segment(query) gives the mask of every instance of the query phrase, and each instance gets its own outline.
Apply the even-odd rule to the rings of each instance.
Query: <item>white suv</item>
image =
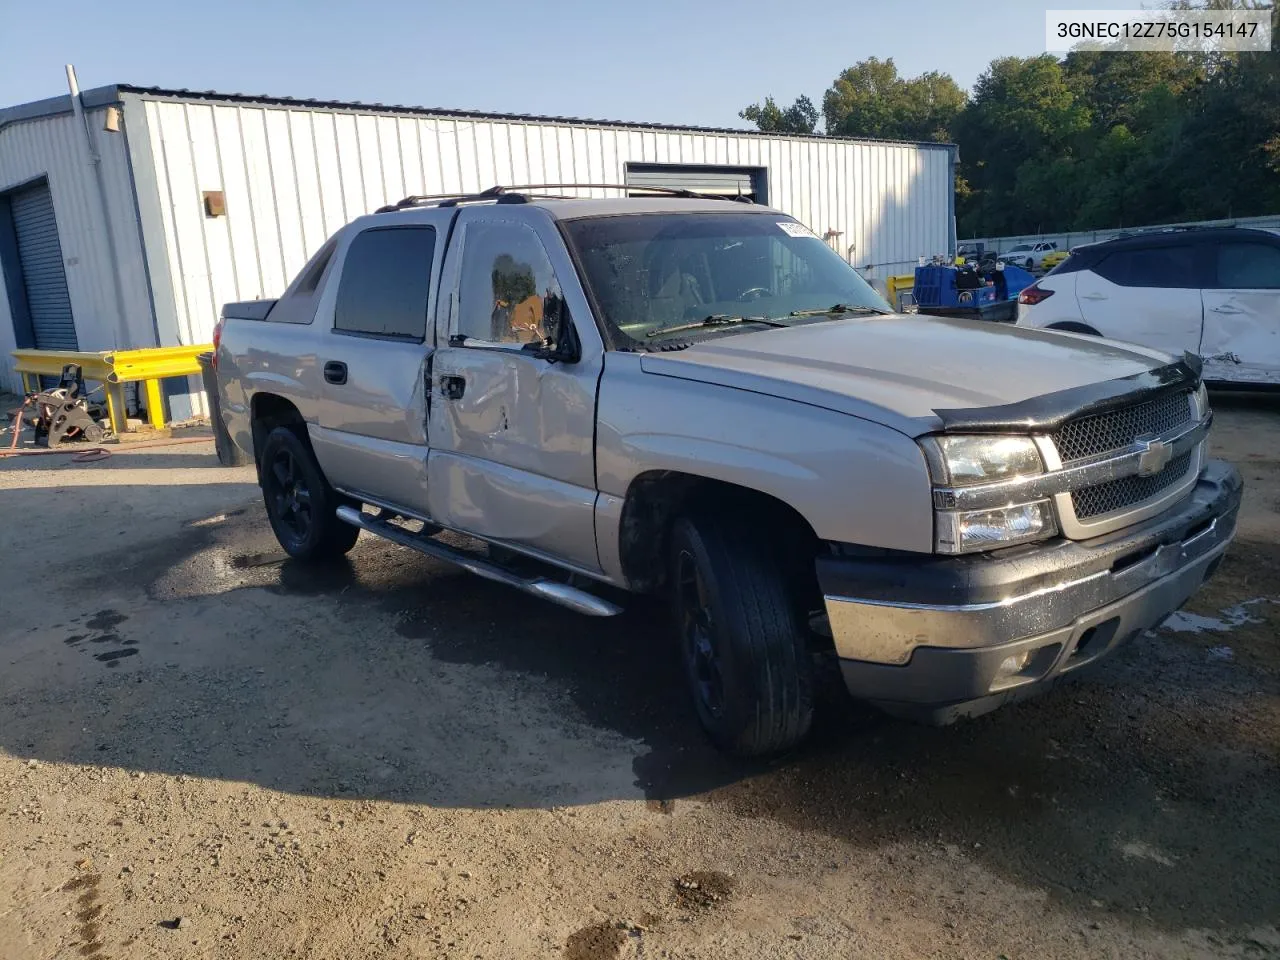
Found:
[[[1057,251],[1057,246],[1055,242],[1041,241],[1032,243],[1030,242],[1017,244],[1001,255],[1000,259],[1007,263],[1030,270],[1036,270],[1040,268],[1045,257]]]
[[[1269,231],[1239,228],[1213,228],[1135,235],[1075,248],[1069,258],[1018,296],[1018,325],[1104,336],[1156,348],[1177,355],[1188,352],[1202,356],[1206,381],[1247,386],[1280,386],[1280,236]]]

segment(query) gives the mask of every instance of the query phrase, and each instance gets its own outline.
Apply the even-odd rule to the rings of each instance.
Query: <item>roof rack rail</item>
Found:
[[[1238,229],[1238,225],[1234,223],[1212,225],[1200,224],[1168,225],[1163,225],[1126,230],[1122,230],[1104,242],[1114,240],[1193,232],[1229,229]]]
[[[575,189],[613,189],[644,194],[659,194],[683,198],[720,200],[734,202],[754,203],[749,196],[741,195],[731,197],[679,188],[630,184],[562,183],[561,184],[497,185],[476,193],[464,193],[408,196],[395,203],[382,206],[375,213],[388,213],[410,208],[426,206],[452,207],[462,203],[492,201],[503,203],[525,203],[532,199],[576,199],[570,195],[541,193],[537,191]]]

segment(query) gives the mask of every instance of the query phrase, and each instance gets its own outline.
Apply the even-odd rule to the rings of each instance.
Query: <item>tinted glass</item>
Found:
[[[567,231],[582,263],[585,276],[607,324],[640,343],[659,328],[701,321],[710,316],[762,316],[792,322],[818,322],[829,317],[792,317],[794,311],[827,310],[837,304],[889,313],[890,307],[842,257],[800,224],[771,214],[691,213],[589,218],[566,222]],[[682,336],[698,335],[698,331],[682,331]],[[759,329],[744,325],[743,332]]]
[[[1280,248],[1260,243],[1227,243],[1219,246],[1217,254],[1218,287],[1232,289],[1280,289]]]
[[[1091,254],[1084,253],[1069,254],[1067,258],[1049,271],[1045,276],[1058,276],[1076,272],[1094,266],[1094,261]]]
[[[352,242],[343,265],[335,312],[335,329],[349,332],[416,340],[424,340],[435,237],[434,228],[415,226],[371,229],[359,234]]]
[[[468,225],[464,240],[459,310],[454,334],[491,342],[522,344],[556,338],[563,307],[561,288],[544,247],[534,230],[525,224],[499,221],[481,222]]]
[[[303,273],[299,278],[295,293],[307,293],[315,291],[331,259],[336,248],[336,244],[333,240],[324,246],[304,269]]]
[[[1108,253],[1094,267],[1095,272],[1120,286],[1193,289],[1200,287],[1195,247],[1177,246],[1121,250]]]

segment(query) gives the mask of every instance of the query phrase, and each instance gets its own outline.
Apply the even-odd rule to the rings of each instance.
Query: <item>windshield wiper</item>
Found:
[[[785,321],[762,316],[747,317],[722,314],[708,316],[699,321],[677,324],[658,328],[647,333],[646,337],[651,338],[667,333],[697,329],[705,327],[728,325],[742,323],[757,323],[777,327],[789,326]]]
[[[795,311],[791,311],[789,316],[796,317],[804,317],[842,313],[873,313],[879,315],[887,315],[887,311],[868,306],[858,306],[839,303],[827,308]]]

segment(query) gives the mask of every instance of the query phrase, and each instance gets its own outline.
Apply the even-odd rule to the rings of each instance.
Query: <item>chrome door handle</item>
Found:
[[[1096,301],[1109,299],[1108,295],[1100,294],[1081,294],[1079,298],[1089,300]]]

